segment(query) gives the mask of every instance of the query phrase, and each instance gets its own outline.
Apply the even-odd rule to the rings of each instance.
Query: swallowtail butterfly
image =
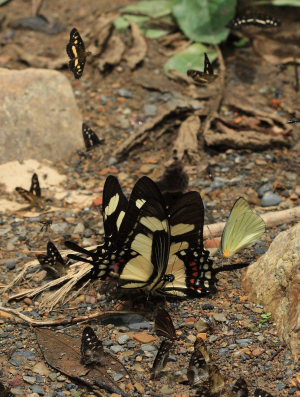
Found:
[[[32,177],[31,186],[29,191],[21,187],[16,187],[15,189],[25,200],[29,202],[31,206],[41,208],[43,207],[43,200],[41,196],[41,190],[37,174],[35,172]]]
[[[229,27],[236,29],[248,25],[252,25],[266,28],[275,27],[279,27],[282,23],[277,19],[271,16],[269,16],[262,14],[257,14],[255,15],[251,15],[241,16],[234,19],[230,22]]]
[[[85,123],[83,123],[82,126],[82,133],[85,145],[87,151],[89,151],[95,147],[95,146],[100,145],[104,142],[104,140],[99,138],[95,132]]]
[[[80,79],[83,73],[84,68],[86,61],[87,56],[91,54],[90,52],[86,52],[84,43],[77,29],[73,28],[70,33],[70,40],[66,47],[67,53],[70,59],[69,64],[69,69],[73,72],[75,79]]]
[[[176,333],[173,322],[170,315],[165,309],[161,308],[162,309],[158,309],[155,317],[154,326],[155,331],[158,336],[162,336],[167,338],[171,340],[175,340],[176,338]]]
[[[187,75],[192,78],[195,82],[202,84],[205,84],[213,82],[218,76],[213,73],[213,67],[206,53],[204,53],[204,72],[192,69],[187,70]]]
[[[58,278],[62,276],[66,273],[66,264],[60,253],[54,244],[50,241],[49,241],[47,245],[47,253],[46,255],[42,254],[36,256],[43,269],[47,271],[48,274],[55,278]]]
[[[168,340],[163,340],[165,341],[162,341],[154,361],[153,365],[151,369],[151,379],[156,379],[160,373],[166,365],[168,360],[170,350],[173,345],[173,342]]]
[[[82,335],[81,342],[81,360],[84,365],[103,365],[105,360],[103,345],[96,335],[93,329],[89,326],[84,328]]]

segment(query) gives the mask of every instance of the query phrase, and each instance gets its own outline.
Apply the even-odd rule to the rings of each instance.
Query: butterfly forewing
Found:
[[[35,172],[32,177],[31,186],[29,190],[29,191],[21,187],[16,187],[16,191],[27,201],[31,204],[31,206],[42,208],[43,208],[43,205],[41,195],[41,191],[37,174]]]
[[[87,124],[83,123],[82,126],[82,133],[86,149],[88,151],[94,148],[95,146],[100,145],[103,143],[103,139],[99,139],[99,138],[97,135]]]
[[[221,244],[223,256],[228,257],[232,255],[239,250],[250,245],[261,237],[265,231],[265,224],[262,218],[251,210],[248,203],[243,198],[239,198],[234,205],[227,221],[222,235]]]
[[[47,254],[45,255],[37,255],[37,258],[41,265],[43,269],[47,271],[47,273],[48,273],[55,278],[58,278],[65,274],[66,270],[66,265],[64,260],[55,245],[50,241],[49,241],[47,245]]]
[[[88,53],[86,53],[84,43],[77,29],[73,28],[70,33],[70,39],[67,45],[66,50],[69,57],[70,58],[69,65],[70,70],[73,72],[75,79],[79,79],[82,75]]]
[[[153,364],[151,371],[152,376],[150,377],[155,380],[166,365],[168,360],[170,350],[173,344],[174,343],[168,340],[164,340],[161,344],[158,351]]]
[[[245,378],[240,377],[234,384],[232,390],[233,397],[248,397],[249,394],[247,385],[245,380],[243,379]]]
[[[100,341],[91,327],[85,327],[82,334],[81,343],[81,360],[84,365],[102,365],[105,359],[103,345],[101,341]]]
[[[170,315],[165,309],[161,308],[157,312],[155,317],[154,326],[155,331],[158,336],[162,336],[172,340],[176,339],[176,333],[173,322]]]
[[[257,14],[255,15],[250,15],[242,16],[238,17],[231,21],[229,25],[229,27],[236,29],[240,28],[244,26],[251,25],[258,26],[263,28],[278,27],[281,25],[281,22],[277,19],[271,16],[261,14]]]
[[[202,84],[205,84],[213,82],[217,77],[218,76],[213,73],[213,68],[211,63],[206,53],[204,53],[204,72],[192,69],[187,70],[187,75],[192,78],[195,82]]]
[[[32,180],[30,189],[30,193],[37,197],[41,197],[41,191],[39,182],[38,177],[36,173],[34,173],[32,177]]]
[[[190,359],[188,368],[187,373],[187,377],[191,385],[196,385],[205,381],[209,379],[209,368],[208,364],[210,361],[210,357],[208,352],[202,339],[198,338],[195,342],[194,347],[194,351]]]

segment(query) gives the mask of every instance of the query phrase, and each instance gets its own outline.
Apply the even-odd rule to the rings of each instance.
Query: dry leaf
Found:
[[[194,154],[198,152],[198,141],[197,136],[200,129],[200,118],[196,115],[191,115],[181,124],[178,135],[174,143],[174,151],[176,151],[178,159],[183,159],[184,154],[188,154],[190,155]]]
[[[133,40],[133,44],[131,48],[127,51],[125,58],[130,68],[130,69],[134,69],[140,62],[142,62],[146,55],[147,51],[147,43],[138,26],[135,22],[131,21],[130,23],[131,25],[131,29]]]

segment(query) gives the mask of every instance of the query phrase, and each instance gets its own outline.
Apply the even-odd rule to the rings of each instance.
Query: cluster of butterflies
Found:
[[[193,191],[187,193],[177,192],[161,192],[157,183],[144,176],[137,181],[128,200],[124,194],[116,176],[109,176],[105,182],[103,192],[103,206],[102,210],[104,229],[104,242],[94,250],[88,250],[71,241],[66,241],[65,245],[72,250],[85,256],[70,253],[67,258],[92,264],[90,278],[116,282],[119,292],[144,292],[148,295],[161,295],[173,297],[200,297],[216,291],[217,273],[247,266],[248,264],[229,265],[215,268],[203,243],[204,207],[200,193]],[[244,199],[240,198],[234,205],[223,233],[221,245],[223,256],[229,257],[242,248],[248,246],[261,237],[265,230],[265,224],[261,217],[254,213]],[[51,242],[49,242],[47,256],[40,257],[46,266],[54,266],[55,262],[62,263],[63,259]]]

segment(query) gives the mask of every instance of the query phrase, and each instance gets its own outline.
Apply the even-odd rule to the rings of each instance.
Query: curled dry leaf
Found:
[[[183,158],[184,154],[187,154],[191,156],[195,155],[198,151],[198,141],[197,136],[200,129],[200,118],[196,115],[191,115],[181,124],[178,135],[174,143],[173,149],[179,159]]]
[[[130,23],[131,25],[131,29],[133,41],[133,46],[129,49],[125,55],[125,59],[129,65],[130,69],[134,69],[140,62],[142,62],[146,55],[147,51],[147,44],[145,39],[141,32],[140,28],[138,26],[135,22],[131,21]]]
[[[101,71],[102,71],[109,65],[118,65],[120,62],[125,51],[125,45],[121,39],[121,38],[114,34],[113,34],[111,38],[109,40],[105,49],[101,55],[99,60],[97,60],[96,65],[99,69]]]
[[[284,43],[267,38],[259,38],[253,41],[253,46],[257,53],[261,56],[268,62],[275,65],[279,64],[283,64],[295,62],[300,63],[300,52],[298,43]]]

